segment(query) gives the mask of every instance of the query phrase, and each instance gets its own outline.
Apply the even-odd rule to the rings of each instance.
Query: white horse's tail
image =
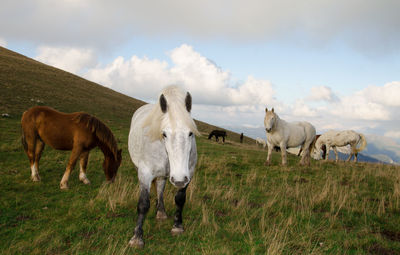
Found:
[[[366,148],[367,144],[367,142],[365,136],[363,134],[359,133],[359,134],[361,138],[361,143],[360,147],[355,149],[356,151],[356,153],[360,152]]]

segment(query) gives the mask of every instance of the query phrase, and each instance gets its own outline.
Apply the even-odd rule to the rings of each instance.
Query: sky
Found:
[[[388,0],[337,0],[333,1],[309,0],[304,1],[268,0],[225,1],[211,0],[198,1],[186,0],[154,1],[118,0],[57,0],[3,0],[0,10],[0,45],[42,62],[65,70],[132,97],[154,103],[162,88],[171,84],[180,85],[191,93],[193,100],[192,115],[197,119],[216,125],[230,127],[237,131],[255,129],[262,133],[265,108],[273,109],[283,119],[289,121],[310,121],[316,128],[318,133],[331,129],[341,130],[349,129],[395,141],[400,145],[400,14],[400,2]]]

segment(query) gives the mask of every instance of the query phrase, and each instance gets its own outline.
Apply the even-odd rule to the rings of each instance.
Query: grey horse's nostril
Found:
[[[174,182],[174,184],[175,186],[180,188],[183,187],[184,187],[185,183],[184,182],[176,181],[178,182]]]
[[[186,176],[185,175],[184,180],[185,183],[189,181],[188,177]]]
[[[174,183],[174,177],[171,177],[170,181],[173,183]]]

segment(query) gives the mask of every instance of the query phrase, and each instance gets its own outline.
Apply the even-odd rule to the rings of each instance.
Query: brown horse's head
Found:
[[[106,156],[104,161],[103,163],[103,167],[106,177],[107,181],[113,182],[117,173],[117,172],[122,160],[122,156],[121,154],[122,150],[120,148],[117,152],[116,158],[114,155],[112,155]]]

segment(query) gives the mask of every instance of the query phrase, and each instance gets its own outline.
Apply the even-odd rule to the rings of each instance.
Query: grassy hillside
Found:
[[[127,151],[127,140],[131,115],[143,102],[128,97],[4,49],[0,47],[0,113],[9,113],[11,118],[0,118],[0,250],[2,254],[274,254],[400,254],[400,172],[398,167],[388,165],[360,163],[356,164],[312,162],[311,167],[297,167],[298,157],[288,156],[288,167],[281,167],[279,154],[274,154],[272,160],[273,166],[264,167],[266,152],[250,144],[238,144],[235,135],[228,134],[229,141],[224,145],[207,140],[205,136],[197,138],[199,159],[195,176],[187,191],[187,200],[183,214],[186,232],[180,236],[170,236],[173,218],[160,222],[155,220],[155,194],[152,190],[151,208],[144,225],[145,248],[139,251],[126,247],[135,226],[138,192],[137,175]],[[65,191],[59,190],[59,184],[69,157],[69,152],[56,151],[46,147],[42,157],[40,168],[41,183],[31,182],[28,160],[21,147],[19,121],[22,111],[35,104],[49,105],[63,111],[86,111],[99,117],[113,130],[123,151],[123,161],[114,184],[106,184],[101,165],[104,157],[98,149],[91,151],[88,168],[88,177],[93,184],[87,186],[79,183],[77,168],[72,174],[69,184],[70,189]],[[173,197],[175,189],[167,183],[165,202],[168,215],[173,215],[174,209]],[[198,123],[203,133],[214,128],[204,123]]]

